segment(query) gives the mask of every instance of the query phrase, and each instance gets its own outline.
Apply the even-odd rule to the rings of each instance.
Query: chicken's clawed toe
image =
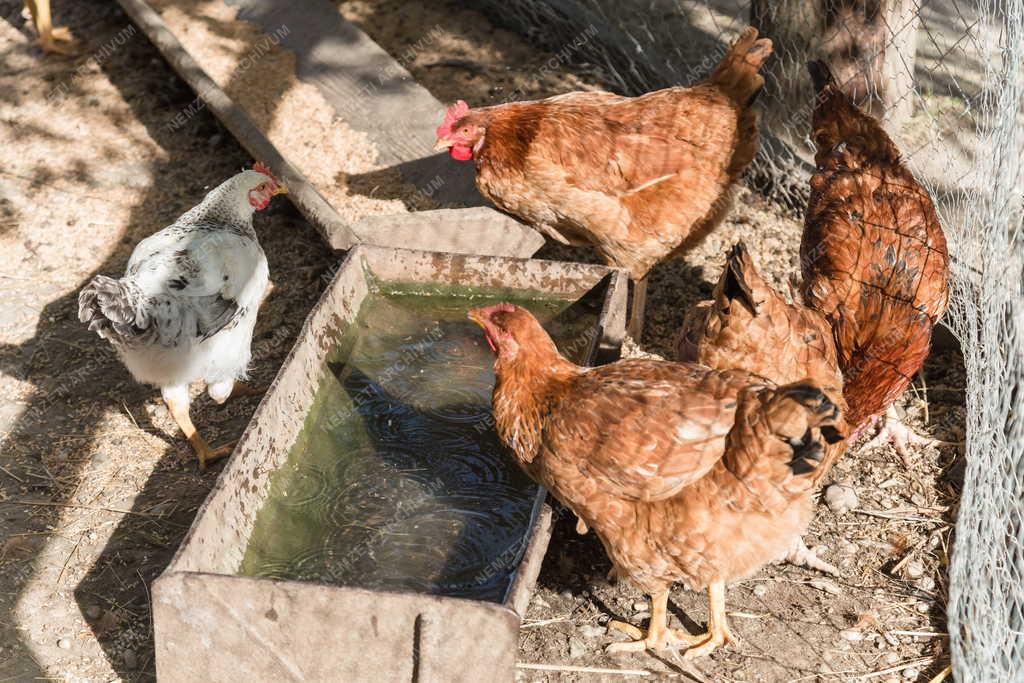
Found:
[[[610,630],[616,630],[621,632],[636,640],[641,640],[645,637],[644,633],[641,629],[626,622],[616,620],[612,620],[607,623],[607,628]]]
[[[605,648],[606,654],[613,654],[672,649],[685,649],[684,658],[695,658],[709,654],[719,647],[736,639],[727,628],[696,634],[691,634],[682,629],[652,630],[645,633],[640,629],[628,623],[617,621],[609,621],[608,628],[620,631],[634,639],[628,642],[612,643]]]
[[[204,442],[200,444],[194,443],[192,444],[197,456],[200,471],[206,471],[209,464],[215,462],[228,456],[233,452],[235,446],[235,442],[233,442],[214,448]]]
[[[678,629],[668,629],[666,624],[668,591],[652,597],[652,613],[647,632],[627,623],[613,620],[608,622],[608,629],[621,631],[633,639],[629,642],[613,643],[607,646],[605,651],[609,654],[640,652],[647,650],[659,651],[671,648],[686,648],[684,658],[693,658],[706,655],[728,642],[733,642],[735,638],[728,627],[724,605],[724,584],[717,582],[708,587],[711,609],[707,633],[694,634]]]
[[[837,567],[826,561],[818,557],[816,553],[806,545],[802,538],[797,538],[792,545],[783,561],[796,566],[818,571],[838,577],[840,575],[840,571]]]
[[[75,42],[68,28],[63,26],[56,26],[51,29],[51,38],[58,41],[67,42]]]
[[[878,434],[865,444],[865,448],[869,449],[882,446],[887,443],[891,443],[899,455],[904,458],[909,457],[912,448],[927,447],[939,448],[939,446],[954,445],[950,443],[930,437],[923,436],[901,422],[887,420],[883,425]]]
[[[609,621],[608,628],[620,631],[631,637],[632,641],[613,643],[608,645],[604,651],[608,654],[616,654],[636,652],[642,652],[648,650],[658,651],[663,650],[668,646],[668,630],[652,628],[645,634],[643,630],[630,624],[619,621]]]
[[[75,42],[70,33],[65,27],[54,27],[48,37],[40,37],[37,42],[44,53],[51,54],[59,54],[65,56],[73,56],[77,54],[75,46]]]
[[[77,42],[72,35],[69,29],[64,26],[54,26],[50,27],[41,27],[37,41],[44,53],[71,56],[77,54]]]
[[[677,630],[672,633],[672,641],[683,645],[686,649],[682,656],[686,659],[693,659],[709,655],[720,647],[735,640],[731,632],[727,628],[700,634],[691,634]]]
[[[626,642],[616,643],[609,644],[605,649],[605,653],[611,655],[629,653],[642,652],[648,650],[648,643],[643,639]]]
[[[885,415],[880,418],[881,426],[877,434],[862,446],[862,450],[870,450],[891,443],[899,456],[906,461],[914,448],[926,447],[935,448],[942,446],[962,445],[955,442],[949,442],[921,435],[902,421],[896,411],[894,406],[890,406]]]

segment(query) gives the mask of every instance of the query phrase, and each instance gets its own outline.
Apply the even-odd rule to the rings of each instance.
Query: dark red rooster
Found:
[[[672,87],[632,98],[605,92],[574,92],[538,101],[511,103],[475,109],[460,101],[449,109],[437,133],[437,148],[449,149],[455,159],[475,161],[477,188],[495,205],[564,244],[593,244],[608,263],[627,269],[637,285],[629,331],[638,339],[642,321],[647,272],[659,261],[692,248],[720,222],[729,209],[732,186],[754,157],[758,147],[758,116],[750,106],[764,82],[758,71],[771,52],[771,41],[758,38],[756,29],[748,26],[708,78],[691,87]]]
[[[815,61],[808,66],[817,96],[812,122],[816,170],[810,182],[811,191],[801,246],[804,303],[825,314],[833,329],[849,412],[848,423],[861,429],[889,409],[880,437],[890,437],[901,454],[910,443],[934,443],[913,432],[895,418],[893,402],[907,389],[929,352],[933,328],[948,306],[949,259],[945,239],[931,199],[901,160],[900,151],[875,119],[862,112],[839,88],[826,64]]]

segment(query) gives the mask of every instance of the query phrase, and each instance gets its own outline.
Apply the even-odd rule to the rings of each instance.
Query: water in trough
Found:
[[[523,551],[537,496],[537,487],[518,469],[495,435],[490,410],[494,359],[479,327],[466,318],[467,309],[508,300],[535,313],[567,356],[582,363],[596,337],[601,298],[589,295],[579,302],[504,290],[440,287],[388,288],[369,295],[327,365],[312,408],[285,464],[272,476],[269,494],[257,517],[240,570],[240,574],[396,591],[412,591],[496,601],[503,600]]]

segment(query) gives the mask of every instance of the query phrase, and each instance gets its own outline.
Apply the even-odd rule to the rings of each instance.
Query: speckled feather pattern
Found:
[[[800,303],[791,303],[763,279],[746,249],[740,243],[729,252],[726,265],[714,289],[713,299],[700,303],[689,312],[677,340],[677,360],[696,362],[718,369],[741,369],[761,376],[781,385],[809,378],[820,386],[838,391],[843,387],[831,327],[823,314]]]
[[[813,177],[801,248],[804,283],[801,291],[807,304],[824,313],[833,326],[852,424],[861,425],[887,408],[908,387],[929,353],[933,327],[947,308],[949,263],[946,241],[931,199],[900,159],[900,152],[875,120],[859,111],[846,96],[830,85],[826,87],[813,116],[817,169]]]
[[[730,250],[725,267],[715,287],[712,300],[701,302],[688,313],[676,341],[677,358],[681,361],[697,362],[719,370],[737,369],[751,372],[780,385],[807,380],[829,391],[839,409],[845,412],[847,407],[843,394],[843,378],[839,368],[836,346],[830,323],[821,312],[797,302],[789,302],[760,276],[749,253],[741,243]],[[812,475],[815,481],[821,480],[846,448],[845,440],[825,445],[826,457]]]
[[[609,263],[628,269],[633,279],[642,279],[655,264],[698,243],[720,222],[729,209],[733,184],[755,155],[758,144],[757,114],[749,105],[764,83],[757,71],[771,52],[771,43],[748,28],[709,78],[690,88],[674,87],[631,98],[600,92],[576,92],[534,102],[505,104],[474,110],[462,120],[486,128],[483,144],[476,155],[477,185],[484,197],[561,243],[594,245]]]
[[[211,383],[244,377],[250,355],[249,349],[256,313],[268,282],[267,262],[252,226],[253,207],[248,202],[248,191],[268,178],[254,171],[244,171],[212,190],[201,203],[184,214],[173,224],[141,241],[136,247],[120,280],[98,275],[79,296],[79,317],[93,330],[112,343],[136,380],[162,387],[175,386],[202,379]]]

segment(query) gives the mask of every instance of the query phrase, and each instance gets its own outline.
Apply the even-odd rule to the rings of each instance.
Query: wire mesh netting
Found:
[[[751,23],[774,41],[774,57],[765,68],[766,86],[760,100],[763,114],[762,149],[748,176],[754,185],[799,211],[805,202],[813,158],[809,124],[813,95],[804,65],[811,59],[825,59],[857,103],[883,121],[910,166],[935,199],[952,257],[951,305],[945,321],[961,341],[967,377],[967,431],[965,480],[958,514],[947,612],[954,672],[958,681],[1024,681],[1024,420],[1020,414],[1024,384],[1024,261],[1021,256],[1024,183],[1024,0],[537,0],[474,0],[493,19],[553,50],[559,60],[577,59],[592,63],[612,90],[631,95],[697,80],[711,70],[743,27]]]

